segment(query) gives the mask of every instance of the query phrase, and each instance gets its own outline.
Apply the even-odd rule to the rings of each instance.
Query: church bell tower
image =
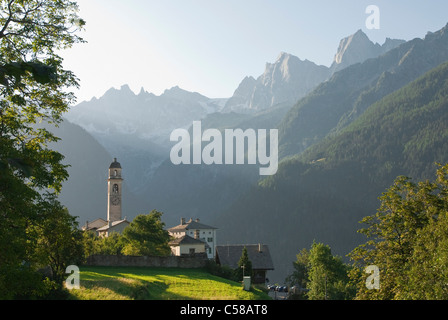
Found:
[[[120,164],[115,157],[113,162],[112,162],[109,168],[108,181],[108,199],[107,218],[108,222],[110,222],[122,220],[122,184],[123,180],[121,175],[122,169]]]

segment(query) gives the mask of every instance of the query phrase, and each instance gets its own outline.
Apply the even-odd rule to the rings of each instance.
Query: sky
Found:
[[[245,76],[257,77],[263,74],[266,63],[274,63],[281,52],[293,54],[303,60],[307,59],[321,65],[331,66],[340,40],[362,29],[373,42],[383,44],[386,37],[407,40],[424,37],[428,31],[436,32],[448,24],[448,0],[306,0],[92,0],[77,0],[80,10],[79,14],[87,23],[85,30],[79,33],[87,42],[61,52],[65,68],[74,72],[80,81],[80,90],[73,89],[79,102],[102,96],[110,87],[119,88],[126,83],[137,94],[141,88],[158,95],[175,86],[194,92],[198,92],[210,98],[230,98]],[[380,10],[379,29],[370,29],[365,25],[371,13],[365,13],[368,5],[374,5]]]

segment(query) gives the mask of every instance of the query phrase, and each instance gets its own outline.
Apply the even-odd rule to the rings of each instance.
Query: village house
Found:
[[[123,220],[115,221],[108,221],[107,224],[102,227],[97,229],[96,231],[99,237],[109,237],[111,234],[115,232],[121,234],[126,227],[131,223],[124,219]]]
[[[217,228],[203,224],[198,219],[186,221],[185,218],[181,218],[180,224],[167,230],[174,239],[170,243],[170,245],[173,255],[179,256],[182,255],[191,255],[201,253],[205,253],[209,259],[213,259],[215,257],[216,247],[216,232]]]
[[[180,256],[189,255],[189,256],[201,254],[201,255],[205,255],[208,247],[205,242],[191,237],[185,234],[183,237],[176,238],[169,242],[169,245],[171,249],[172,254],[176,256]]]
[[[222,245],[216,246],[216,255],[215,259],[216,263],[223,266],[227,266],[233,269],[238,268],[238,263],[242,255],[244,247],[247,249],[248,257],[252,264],[253,275],[252,278],[252,283],[259,284],[265,284],[267,277],[267,272],[270,270],[274,270],[273,262],[267,245],[259,244],[253,245]]]
[[[95,220],[90,222],[86,220],[86,224],[82,227],[82,230],[87,231],[91,231],[96,233],[98,229],[106,225],[107,223],[107,221],[101,218],[99,218]]]

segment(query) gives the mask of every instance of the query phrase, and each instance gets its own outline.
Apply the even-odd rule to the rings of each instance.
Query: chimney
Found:
[[[258,252],[261,253],[262,253],[262,245],[260,242],[258,245]]]
[[[200,221],[198,217],[197,219],[196,217],[195,222],[198,222],[199,224]]]
[[[181,218],[181,225],[184,225],[185,223],[185,218]]]

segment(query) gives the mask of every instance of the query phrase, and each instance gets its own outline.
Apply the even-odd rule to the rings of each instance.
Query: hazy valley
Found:
[[[137,95],[127,85],[107,91],[103,96],[75,105],[66,115],[66,120],[55,133],[63,140],[54,147],[66,156],[70,177],[63,187],[61,200],[80,223],[106,216],[107,169],[114,156],[122,163],[125,182],[122,214],[130,219],[141,213],[147,213],[154,209],[164,212],[163,220],[168,227],[178,224],[180,217],[197,218],[218,228],[218,243],[264,243],[269,245],[274,261],[273,279],[281,282],[290,271],[296,254],[315,240],[329,244],[342,257],[360,242],[360,237],[356,232],[363,217],[374,213],[379,203],[377,199],[398,175],[409,175],[416,179],[431,178],[436,162],[447,162],[446,150],[447,82],[447,66],[442,64],[448,60],[448,27],[419,39],[407,41],[387,39],[383,45],[373,44],[361,30],[342,40],[330,67],[320,66],[287,53],[281,53],[275,62],[266,64],[264,73],[258,77],[246,76],[230,98],[213,99],[175,87],[157,96],[142,89]],[[201,120],[204,128],[279,129],[280,166],[276,176],[260,178],[257,165],[211,166],[204,165],[174,166],[169,159],[169,151],[173,144],[169,139],[171,131],[177,128],[189,128],[194,120]]]

